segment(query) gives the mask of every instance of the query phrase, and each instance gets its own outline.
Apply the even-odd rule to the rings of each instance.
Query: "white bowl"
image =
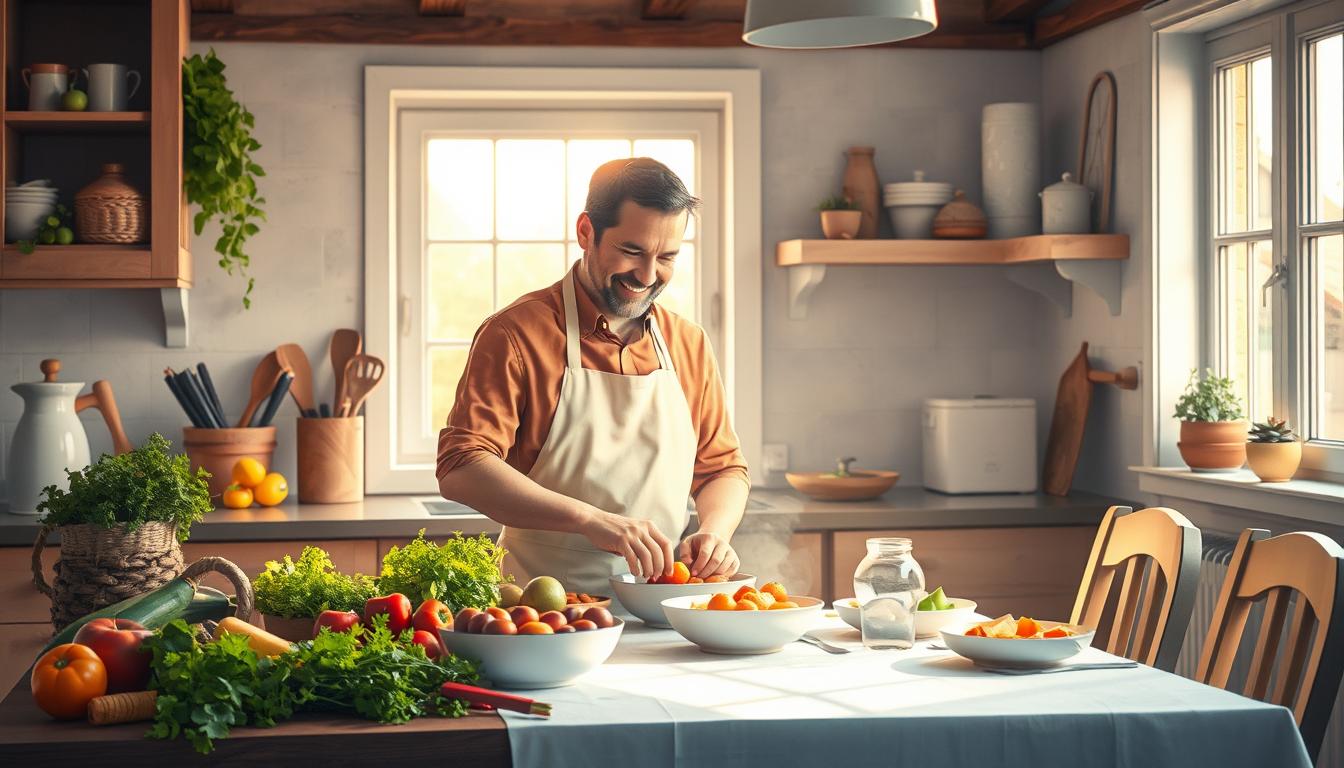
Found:
[[[617,646],[624,624],[619,618],[611,628],[550,635],[496,635],[460,633],[447,628],[439,630],[440,639],[445,649],[454,654],[477,662],[482,676],[499,688],[528,689],[552,688],[568,685],[609,658]]]
[[[930,239],[932,235],[932,227],[934,219],[941,207],[940,205],[901,205],[887,207],[896,236],[901,239]]]
[[[800,606],[790,609],[755,611],[718,611],[691,608],[692,603],[705,602],[711,597],[710,593],[670,598],[663,601],[662,607],[673,628],[681,635],[707,652],[726,654],[764,654],[779,651],[784,645],[797,640],[810,628],[817,624],[823,601],[812,597],[789,597]]]
[[[947,598],[953,604],[954,608],[938,611],[915,610],[915,633],[918,638],[936,637],[941,629],[953,623],[963,623],[969,621],[978,607],[975,601],[959,598]],[[861,612],[855,598],[844,598],[833,602],[833,607],[842,620],[855,629],[861,631]]]
[[[978,664],[989,666],[1036,668],[1056,665],[1076,655],[1091,645],[1094,630],[1076,625],[1069,625],[1061,622],[1041,621],[1040,625],[1046,629],[1061,625],[1068,626],[1079,633],[1069,638],[1009,639],[969,636],[963,634],[974,622],[964,622],[942,629],[940,633],[943,641],[950,650]]]
[[[5,208],[5,234],[7,239],[11,241],[20,240],[29,240],[35,237],[43,219],[55,211],[55,203],[16,202],[12,203],[7,202]]]
[[[660,628],[671,628],[661,604],[665,599],[690,595],[721,593],[733,594],[744,585],[756,587],[756,577],[740,573],[723,583],[671,584],[649,584],[642,581],[640,577],[627,573],[610,577],[616,600],[627,610],[649,626]]]

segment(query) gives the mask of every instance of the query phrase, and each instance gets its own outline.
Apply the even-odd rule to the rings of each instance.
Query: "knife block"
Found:
[[[298,498],[301,503],[342,503],[362,501],[364,494],[364,416],[337,418],[297,418],[297,446]]]

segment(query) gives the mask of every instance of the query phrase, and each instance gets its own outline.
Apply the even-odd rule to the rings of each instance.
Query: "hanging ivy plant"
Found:
[[[193,220],[195,233],[200,235],[208,221],[218,220],[222,231],[214,247],[219,255],[218,265],[230,275],[237,273],[248,281],[242,302],[245,308],[250,308],[254,279],[248,273],[250,259],[245,249],[246,241],[260,230],[256,222],[266,220],[261,205],[266,202],[258,193],[256,178],[265,175],[264,169],[252,160],[251,154],[262,146],[252,136],[254,116],[235,99],[223,73],[225,66],[212,50],[204,56],[197,54],[183,61],[184,152],[183,184],[188,203],[200,207]]]

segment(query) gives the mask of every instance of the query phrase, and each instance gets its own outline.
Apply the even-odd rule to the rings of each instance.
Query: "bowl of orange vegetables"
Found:
[[[1032,668],[1053,666],[1073,657],[1091,645],[1094,629],[1062,622],[1036,620],[1025,616],[1017,618],[1009,614],[993,619],[941,630],[941,637],[950,650],[978,664],[986,666]]]
[[[824,602],[814,597],[789,595],[782,584],[770,581],[759,589],[744,584],[732,593],[722,592],[667,598],[660,605],[674,630],[706,652],[726,654],[763,654],[777,652],[787,644],[796,641],[810,628],[817,625]]]
[[[729,576],[715,576],[708,579],[701,579],[691,576],[685,563],[676,562],[670,579],[653,581],[628,573],[609,577],[617,601],[627,610],[650,627],[669,628],[669,623],[661,604],[666,599],[691,595],[704,595],[722,592],[730,595],[744,585],[754,587],[756,581],[754,576],[740,573]]]

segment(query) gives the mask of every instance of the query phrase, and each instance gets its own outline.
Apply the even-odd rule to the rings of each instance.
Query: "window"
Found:
[[[1344,256],[1344,56],[1344,25],[1328,4],[1311,1],[1208,35],[1207,49],[1210,68],[1210,258],[1211,364],[1235,381],[1251,419],[1261,421],[1272,415],[1286,415],[1308,441],[1303,465],[1335,473],[1344,472]]]

